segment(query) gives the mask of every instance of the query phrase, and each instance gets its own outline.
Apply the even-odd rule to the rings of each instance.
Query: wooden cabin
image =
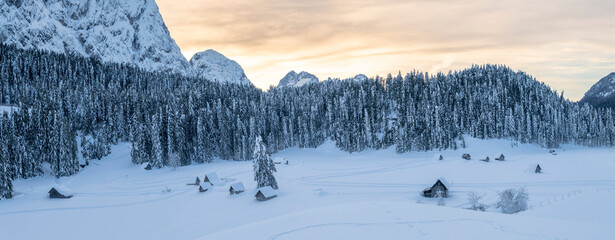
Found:
[[[437,195],[441,194],[441,197],[445,197],[444,198],[448,197],[448,193],[450,186],[450,184],[443,178],[439,178],[434,185],[430,187],[425,189],[422,193],[424,197],[434,198],[435,197],[440,197]]]
[[[142,164],[142,168],[146,170],[151,170],[152,168],[152,166],[150,162],[146,162]]]
[[[238,182],[233,184],[232,184],[229,189],[229,191],[231,195],[238,194],[245,191],[245,188],[242,182]]]
[[[67,199],[73,197],[73,193],[71,191],[64,187],[60,186],[55,186],[48,192],[49,194],[49,198],[63,199]]]
[[[203,182],[199,184],[199,192],[205,192],[211,189],[212,187],[212,185],[208,182]]]
[[[499,157],[495,158],[495,160],[502,161],[506,160],[505,159],[505,157],[502,153]]]
[[[200,178],[198,177],[196,177],[196,179],[194,183],[187,183],[187,185],[192,185],[199,186],[201,181],[200,182]]]
[[[259,188],[257,193],[255,195],[256,200],[261,201],[266,201],[271,199],[277,197],[277,195],[274,189],[269,186],[264,186],[266,187]]]
[[[208,182],[212,185],[221,185],[222,183],[220,179],[216,173],[215,172],[211,172],[211,173],[206,174],[203,180],[203,182]]]
[[[462,156],[463,159],[467,160],[471,160],[471,158],[470,154],[464,153]]]

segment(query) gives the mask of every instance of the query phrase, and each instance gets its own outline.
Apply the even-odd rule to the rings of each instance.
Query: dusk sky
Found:
[[[224,0],[156,0],[172,36],[188,59],[196,52],[213,49],[240,63],[249,79],[259,88],[267,89],[269,85],[275,85],[290,70],[311,72],[322,80],[328,77],[346,78],[361,73],[371,76],[416,70],[434,73],[438,71],[460,70],[475,64],[504,64],[532,75],[572,100],[579,100],[592,84],[615,70],[615,1],[611,0],[513,0],[496,1],[490,0],[460,1],[446,0],[403,1],[399,0],[362,0],[358,1],[330,0]]]

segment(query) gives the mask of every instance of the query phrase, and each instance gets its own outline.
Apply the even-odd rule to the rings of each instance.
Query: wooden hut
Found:
[[[502,153],[499,157],[495,158],[495,160],[502,161],[506,160],[505,159],[505,157]]]
[[[48,193],[49,193],[49,198],[67,199],[73,197],[73,192],[68,189],[62,186],[56,186],[52,188],[51,189]]]
[[[206,174],[203,180],[203,182],[208,182],[212,185],[221,185],[223,184],[218,176],[215,172],[211,172],[211,173]]]
[[[194,185],[199,186],[201,181],[200,182],[200,178],[198,177],[196,177],[196,179],[194,183],[187,183],[187,185]]]
[[[274,189],[269,186],[264,186],[266,187],[259,188],[257,193],[255,195],[256,200],[260,201],[264,201],[269,200],[273,198],[277,197],[277,195]]]
[[[212,185],[208,182],[203,182],[199,184],[199,192],[205,192],[211,189],[212,187]]]
[[[151,170],[152,168],[152,166],[150,162],[146,162],[141,165],[143,169],[147,170]]]
[[[464,153],[462,156],[463,159],[467,160],[471,160],[471,158],[470,154]]]
[[[229,189],[229,191],[231,195],[238,194],[245,191],[245,188],[242,182],[238,182],[233,184],[232,184]]]
[[[434,185],[430,187],[425,189],[422,193],[424,197],[434,198],[432,197],[439,197],[438,195],[445,198],[448,197],[448,193],[450,186],[450,185],[445,179],[441,177],[441,178],[437,179],[435,184]]]
[[[542,170],[539,164],[537,164],[534,172],[537,173],[542,173]]]

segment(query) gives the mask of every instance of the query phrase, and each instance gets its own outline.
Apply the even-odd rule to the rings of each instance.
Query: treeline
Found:
[[[11,113],[5,112],[0,119],[0,197],[10,197],[10,181],[40,175],[49,163],[52,174],[59,177],[78,172],[78,141],[82,146],[82,155],[88,159],[99,159],[108,154],[110,145],[125,141],[133,143],[132,159],[134,163],[150,162],[157,167],[187,165],[192,163],[210,162],[214,158],[245,160],[252,157],[256,136],[261,136],[271,153],[290,147],[317,147],[330,138],[343,151],[354,152],[370,148],[379,149],[395,145],[399,152],[463,148],[465,134],[480,138],[504,138],[525,143],[535,143],[547,147],[556,147],[564,142],[590,146],[612,146],[615,142],[615,127],[611,110],[598,109],[568,101],[561,95],[522,72],[515,72],[504,66],[486,65],[446,74],[430,75],[416,71],[403,75],[380,77],[363,81],[343,80],[330,80],[297,88],[271,88],[266,93],[251,86],[216,83],[197,78],[145,71],[126,65],[101,62],[95,59],[31,50],[22,50],[0,44],[0,104],[16,106]]]

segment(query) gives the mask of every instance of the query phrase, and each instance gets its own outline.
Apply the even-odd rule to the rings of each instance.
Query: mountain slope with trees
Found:
[[[155,167],[210,162],[214,157],[243,161],[252,158],[256,139],[260,136],[270,153],[291,147],[314,148],[331,139],[342,150],[351,152],[395,146],[398,152],[463,148],[465,134],[479,138],[499,138],[524,143],[532,143],[551,148],[563,143],[572,143],[587,146],[613,146],[615,142],[614,114],[610,109],[600,109],[568,101],[564,97],[528,75],[499,65],[477,65],[465,70],[434,75],[414,71],[405,75],[343,80],[330,80],[294,88],[271,88],[266,93],[250,85],[219,83],[182,75],[155,73],[121,64],[103,62],[90,58],[32,50],[21,50],[12,46],[0,45],[0,104],[18,107],[19,111],[4,113],[0,119],[0,179],[27,178],[43,174],[43,164],[49,164],[54,175],[60,177],[78,172],[77,138],[87,136],[90,141],[82,141],[85,156],[100,156],[106,154],[109,145],[128,140],[133,144],[132,161],[137,164],[150,161]],[[8,188],[10,181],[2,180],[1,192]]]

